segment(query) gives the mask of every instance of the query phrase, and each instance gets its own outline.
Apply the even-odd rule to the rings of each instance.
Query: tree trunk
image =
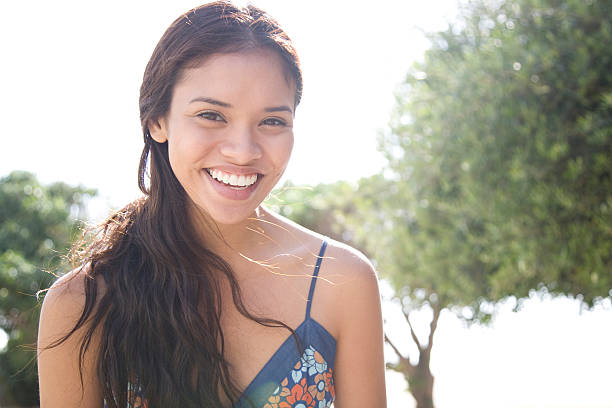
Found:
[[[428,338],[428,342],[425,346],[420,342],[413,328],[407,313],[405,313],[406,320],[410,328],[412,339],[417,345],[419,352],[419,360],[416,365],[412,364],[408,358],[403,356],[389,338],[385,334],[385,340],[392,348],[399,357],[399,362],[396,364],[389,364],[388,367],[403,374],[409,386],[409,390],[413,396],[416,402],[416,408],[434,408],[433,395],[434,378],[430,370],[430,360],[433,343],[433,338],[441,311],[441,307],[433,307],[433,317],[430,323],[430,332]]]
[[[416,408],[434,408],[433,397],[433,392],[434,378],[430,370],[429,365],[430,358],[429,354],[424,350],[420,353],[419,362],[414,368],[410,374],[403,372],[405,378],[409,385],[409,389],[416,402]]]

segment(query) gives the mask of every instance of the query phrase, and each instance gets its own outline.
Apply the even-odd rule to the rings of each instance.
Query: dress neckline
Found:
[[[274,390],[283,377],[289,373],[302,354],[298,347],[292,334],[290,334],[272,355],[249,383],[242,393],[234,407],[239,408],[250,408],[249,400],[253,400],[257,402],[260,393],[263,395],[269,395],[268,391],[259,392],[260,388]],[[328,345],[320,351],[326,361],[334,362],[336,345],[336,340],[322,324],[308,315],[296,329],[294,330],[299,337],[304,347],[310,346],[311,337],[318,335],[321,340]]]

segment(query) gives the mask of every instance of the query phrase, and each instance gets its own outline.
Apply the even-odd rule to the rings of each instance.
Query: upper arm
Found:
[[[99,339],[94,335],[89,348],[85,354],[82,369],[82,386],[79,368],[79,351],[86,327],[82,327],[61,344],[52,346],[56,342],[70,332],[80,317],[85,301],[82,276],[77,276],[72,279],[62,279],[48,291],[43,302],[39,325],[38,340],[38,364],[40,399],[40,408],[101,407],[103,403],[101,392],[97,379],[96,362],[96,354]]]
[[[383,330],[380,297],[377,277],[371,264],[360,254],[352,252],[338,254],[338,267],[342,270],[343,280],[339,294],[338,305],[340,315],[334,378],[336,393],[335,408],[386,407],[385,370],[383,348]]]

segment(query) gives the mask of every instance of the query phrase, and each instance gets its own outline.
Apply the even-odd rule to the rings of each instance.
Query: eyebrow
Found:
[[[207,97],[198,97],[193,99],[188,103],[202,102],[211,104],[227,108],[232,108],[233,106],[231,104],[217,100],[213,98]],[[264,108],[265,112],[278,112],[285,111],[293,114],[293,110],[287,105],[283,105],[281,106],[270,107]]]
[[[276,112],[285,111],[290,113],[293,114],[293,112],[291,108],[288,106],[285,105],[281,106],[265,108],[266,113],[267,112]]]
[[[199,102],[203,102],[223,107],[230,108],[232,107],[232,105],[212,98],[206,97],[198,97],[193,99],[188,103]]]

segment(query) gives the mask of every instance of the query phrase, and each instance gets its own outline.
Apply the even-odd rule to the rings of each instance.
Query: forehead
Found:
[[[173,99],[181,100],[186,98],[203,96],[232,99],[225,102],[236,103],[252,99],[267,100],[289,103],[283,100],[289,98],[292,106],[296,90],[296,82],[290,73],[281,57],[275,52],[268,50],[252,50],[244,52],[217,54],[212,55],[183,71],[174,88]]]

